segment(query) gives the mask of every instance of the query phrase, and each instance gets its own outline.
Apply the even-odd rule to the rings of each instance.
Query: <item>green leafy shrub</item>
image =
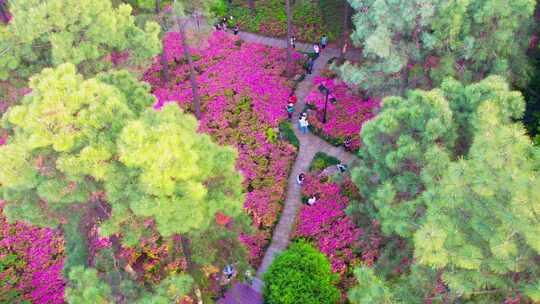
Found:
[[[291,123],[289,122],[284,121],[279,124],[279,129],[280,131],[283,135],[285,139],[298,149],[299,149],[300,145],[299,141],[295,134]]]
[[[309,171],[321,171],[330,166],[335,165],[341,163],[340,160],[323,152],[317,152],[314,157],[310,164]]]
[[[320,252],[310,245],[304,242],[299,242],[291,245],[289,249],[278,255],[264,276],[265,286],[263,293],[266,303],[279,304],[294,304],[298,303],[307,304],[316,304],[325,303],[329,304],[338,303],[341,295],[335,285],[338,279],[337,275],[332,273],[330,263],[326,257]]]

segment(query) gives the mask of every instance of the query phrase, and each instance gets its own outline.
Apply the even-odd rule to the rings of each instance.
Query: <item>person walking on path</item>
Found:
[[[314,59],[310,57],[308,60],[307,65],[307,66],[306,70],[307,74],[311,74],[312,72],[312,71],[314,64]]]
[[[319,57],[320,53],[320,48],[318,43],[315,43],[313,46],[313,47],[315,54],[315,59],[317,59]]]
[[[233,29],[234,35],[238,35],[239,31],[239,26],[240,25],[236,24]]]
[[[343,143],[344,149],[347,152],[351,152],[352,150],[351,148],[352,144],[352,140],[351,136],[347,136],[344,141]]]
[[[304,180],[305,180],[305,175],[304,173],[300,173],[297,177],[297,183],[298,185],[302,185]]]
[[[296,38],[293,34],[293,36],[291,36],[290,41],[291,44],[293,49],[295,49]]]
[[[305,113],[303,113],[300,118],[299,121],[299,125],[300,131],[302,134],[306,134],[308,133],[308,129],[309,123],[307,119],[307,114]]]
[[[326,45],[327,47],[328,41],[328,37],[325,35],[323,35],[320,41],[320,42],[322,49],[325,49]]]
[[[295,109],[294,110],[294,105],[293,103],[289,103],[286,108],[289,122],[291,120]]]

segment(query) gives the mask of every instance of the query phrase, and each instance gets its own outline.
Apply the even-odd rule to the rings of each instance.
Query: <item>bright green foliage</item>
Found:
[[[455,131],[452,127],[452,112],[441,91],[434,90],[429,92],[421,91],[410,92],[408,98],[392,97],[386,98],[383,102],[381,113],[363,126],[361,136],[364,143],[358,153],[362,163],[352,171],[353,180],[358,186],[367,201],[376,208],[376,217],[381,221],[383,232],[390,234],[394,233],[406,237],[410,237],[422,215],[425,207],[420,195],[432,178],[437,175],[438,168],[448,160],[447,151],[452,148],[456,136]]]
[[[112,52],[129,50],[131,58],[136,61],[153,56],[159,52],[161,45],[158,37],[160,29],[157,23],[147,23],[144,30],[135,26],[130,6],[123,4],[116,8],[112,7],[110,0],[21,0],[10,2],[10,10],[13,15],[13,20],[6,26],[0,28],[0,79],[6,79],[15,72],[20,76],[25,77],[37,72],[46,67],[55,66],[67,62],[75,64],[83,74],[90,74],[110,68],[110,62],[103,59]]]
[[[362,266],[354,270],[354,272],[358,285],[349,291],[349,298],[353,304],[373,303],[382,304],[388,304],[395,303],[391,290],[388,286],[388,284],[376,276],[373,269],[365,266]]]
[[[457,0],[453,1],[433,0],[349,0],[356,13],[353,20],[356,30],[351,36],[354,44],[363,48],[364,60],[359,67],[348,63],[340,68],[342,75],[346,81],[356,84],[376,95],[404,94],[405,89],[438,85],[448,76],[454,77],[465,83],[476,81],[493,74],[505,75],[512,83],[525,84],[528,78],[528,68],[526,54],[535,4],[535,0],[519,0],[510,2],[503,0]]]
[[[534,148],[522,125],[509,122],[509,116],[496,103],[484,103],[479,107],[477,116],[474,122],[474,139],[467,158],[452,163],[438,186],[427,193],[428,210],[426,223],[415,235],[415,254],[419,263],[438,269],[444,270],[443,279],[454,293],[468,295],[486,288],[496,288],[507,290],[524,287],[522,282],[516,284],[511,275],[513,273],[521,273],[530,279],[530,283],[536,285],[534,292],[529,294],[535,300],[540,300],[538,285],[538,268],[534,259],[540,252],[540,219],[536,216],[540,209],[540,177],[538,173],[540,150]]]
[[[106,224],[106,234],[117,232],[128,226],[126,234],[136,233],[133,226],[123,222],[130,218],[128,211],[141,218],[152,217],[156,221],[158,231],[164,236],[168,236],[206,229],[214,219],[215,212],[220,211],[230,216],[239,216],[242,212],[241,177],[234,168],[236,155],[231,148],[221,148],[211,141],[208,135],[196,133],[197,122],[193,117],[183,113],[174,105],[168,105],[160,112],[148,111],[138,120],[130,122],[123,130],[118,142],[119,159],[131,172],[123,178],[111,178],[106,184],[110,201],[113,205],[113,219]],[[124,200],[129,207],[116,209]]]
[[[157,231],[165,238],[179,233],[211,247],[214,242],[236,240],[238,231],[232,229],[216,234],[215,215],[220,212],[245,225],[242,209],[242,176],[235,170],[236,153],[229,147],[221,147],[214,143],[208,135],[197,133],[197,122],[192,116],[184,113],[175,105],[168,105],[159,112],[150,108],[155,99],[149,93],[148,85],[140,83],[125,71],[102,74],[87,80],[77,73],[74,64],[63,64],[55,69],[45,69],[29,81],[32,92],[22,100],[22,104],[11,108],[3,118],[4,125],[15,133],[7,144],[0,147],[0,178],[2,197],[6,202],[5,211],[10,220],[22,219],[38,225],[61,227],[66,235],[68,255],[66,271],[86,262],[86,247],[78,228],[79,220],[89,207],[95,207],[97,199],[90,199],[95,192],[104,191],[112,210],[111,218],[102,225],[102,232],[107,235],[121,233],[122,242],[132,246],[138,244],[141,237],[151,231],[147,223],[155,222]],[[138,292],[135,284],[110,267],[100,270],[115,295],[126,292],[133,293],[130,299],[140,299],[147,296]],[[176,290],[168,287],[187,281],[183,278],[168,278],[147,303],[171,303],[162,299],[170,293],[171,298],[179,298],[187,286]],[[215,252],[201,250],[193,255],[201,258],[197,260],[213,264],[220,255]],[[72,294],[85,293],[74,284]],[[212,238],[203,239],[204,232],[213,231]],[[235,243],[238,249],[233,250],[235,255],[242,249]]]
[[[10,220],[23,219],[37,225],[55,226],[62,217],[68,213],[71,205],[86,203],[90,195],[117,167],[112,160],[116,152],[115,141],[127,120],[137,117],[143,106],[149,107],[154,100],[148,95],[148,86],[140,84],[127,72],[119,72],[100,76],[124,89],[119,89],[95,79],[85,80],[77,74],[72,64],[64,64],[55,69],[46,69],[31,79],[30,86],[32,93],[23,98],[21,105],[12,107],[3,117],[4,125],[16,132],[8,144],[0,148],[0,183],[2,184],[3,198],[9,202],[5,210]],[[39,204],[39,200],[47,200],[47,205]]]
[[[68,303],[73,304],[85,304],[89,303],[104,304],[114,303],[110,288],[104,283],[100,281],[96,270],[91,268],[87,269],[81,266],[77,266],[70,271],[69,275],[69,279],[72,285],[65,290],[65,297]]]
[[[308,304],[331,303],[338,303],[340,297],[338,289],[334,286],[337,280],[337,276],[332,273],[330,264],[327,258],[310,245],[306,243],[295,243],[290,246],[289,249],[278,255],[273,262],[264,276],[265,285],[264,290],[264,296],[266,303],[279,304],[284,304],[303,303]]]
[[[456,156],[465,155],[472,142],[473,133],[475,129],[474,122],[478,120],[477,108],[486,101],[497,105],[503,113],[501,117],[504,123],[509,123],[515,120],[522,118],[525,108],[522,95],[516,91],[510,91],[509,85],[501,77],[491,76],[480,82],[466,86],[453,79],[447,79],[442,83],[441,88],[453,112],[454,122],[459,135],[455,152]]]

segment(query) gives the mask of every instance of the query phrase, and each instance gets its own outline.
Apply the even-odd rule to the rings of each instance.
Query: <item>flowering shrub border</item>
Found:
[[[191,48],[192,56],[197,59],[194,63],[201,97],[201,116],[199,131],[210,134],[219,144],[236,146],[239,153],[237,167],[245,178],[243,185],[247,194],[244,206],[251,218],[256,232],[250,235],[246,234],[241,235],[241,239],[249,248],[251,265],[256,266],[261,262],[265,250],[271,239],[272,231],[279,218],[286,192],[288,176],[298,150],[288,142],[277,139],[278,125],[287,119],[285,105],[294,82],[285,78],[286,56],[285,50],[242,41],[238,37],[219,31],[210,34],[207,47],[199,49]],[[187,111],[191,111],[192,90],[188,78],[188,67],[183,61],[183,50],[180,36],[176,33],[168,33],[164,39],[164,49],[168,61],[171,83],[163,84],[160,78],[162,66],[159,58],[155,59],[154,63],[144,75],[144,80],[150,83],[154,94],[158,100],[154,107],[157,111],[167,102],[176,102]],[[293,53],[295,74],[301,74],[304,57],[298,53]]]
[[[308,117],[311,131],[333,145],[338,146],[342,145],[344,140],[347,136],[351,136],[352,140],[351,149],[355,151],[359,148],[361,142],[360,137],[361,128],[364,122],[374,117],[380,105],[380,101],[376,99],[370,99],[364,100],[359,96],[355,95],[345,83],[336,78],[330,78],[319,76],[313,78],[313,86],[311,91],[306,97],[306,104],[312,109],[315,114]],[[325,96],[317,88],[322,84],[330,90],[329,100],[327,104],[327,123],[323,124],[322,119],[325,103]],[[333,96],[336,100],[335,104],[331,102]]]

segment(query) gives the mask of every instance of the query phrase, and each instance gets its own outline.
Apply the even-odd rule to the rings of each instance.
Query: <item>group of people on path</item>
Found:
[[[292,91],[289,96],[288,102],[286,106],[286,110],[289,121],[291,121],[294,113],[295,111],[295,105],[297,101],[297,96]],[[299,115],[298,123],[298,127],[301,134],[307,134],[309,130],[309,128],[308,130],[309,124],[306,111],[304,112]]]
[[[229,16],[227,19],[227,17],[223,17],[220,21],[216,22],[214,26],[216,30],[222,30],[227,31],[228,29],[229,22],[232,23],[234,18],[233,16]],[[237,35],[239,32],[239,26],[237,22],[232,28],[234,35]]]

